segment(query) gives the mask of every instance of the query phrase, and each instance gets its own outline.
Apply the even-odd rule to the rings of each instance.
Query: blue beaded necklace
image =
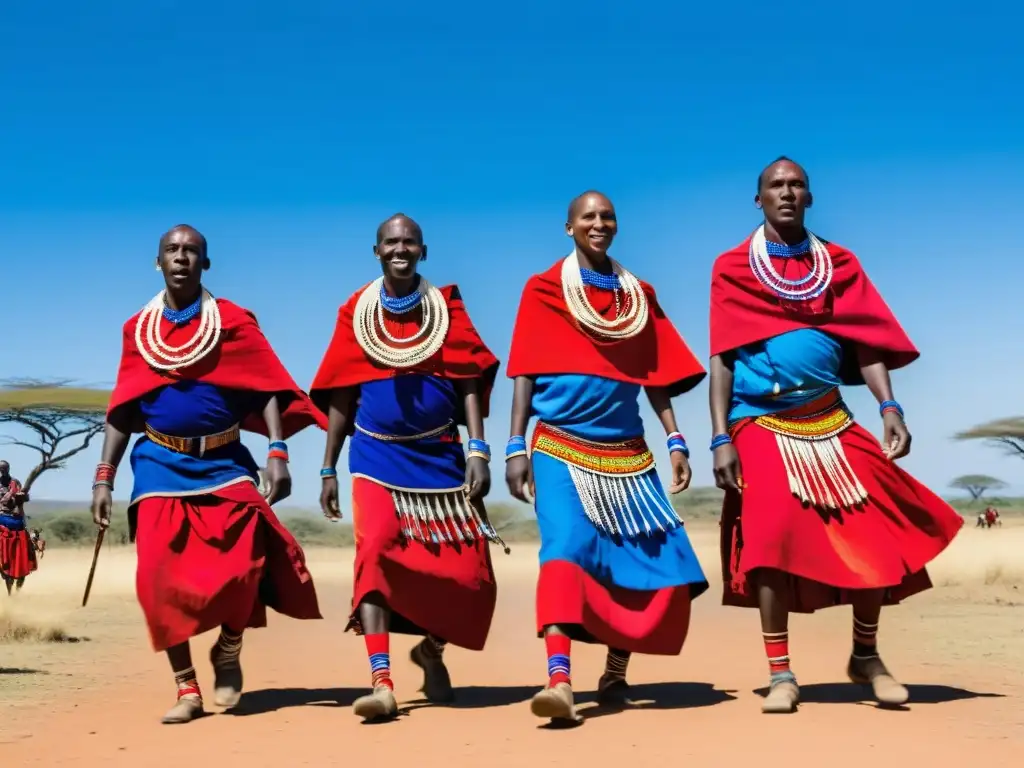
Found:
[[[603,274],[591,269],[580,267],[580,273],[582,282],[586,285],[590,285],[596,288],[603,290],[614,291],[621,290],[621,282],[618,274],[614,273],[610,274]]]
[[[381,283],[380,294],[381,302],[386,311],[392,314],[404,314],[409,312],[419,305],[422,299],[422,295],[419,289],[419,276],[417,275],[415,279],[416,288],[413,292],[403,297],[392,297],[387,294],[383,282]]]
[[[784,258],[789,258],[805,254],[810,251],[810,242],[808,237],[803,241],[795,245],[789,245],[770,241],[766,239],[765,244],[767,252],[770,256],[774,256]]]
[[[168,321],[176,325],[183,325],[198,315],[201,309],[202,299],[202,293],[194,303],[183,309],[179,310],[175,310],[165,305],[162,312],[164,318]]]

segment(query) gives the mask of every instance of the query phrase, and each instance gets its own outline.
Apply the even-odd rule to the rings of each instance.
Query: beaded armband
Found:
[[[732,443],[731,437],[727,434],[723,434],[715,435],[712,439],[710,445],[710,450],[713,451],[722,446]]]
[[[279,459],[288,463],[289,457],[287,444],[283,441],[273,441],[269,443],[268,459]]]
[[[489,463],[491,456],[491,451],[489,445],[483,440],[470,438],[468,442],[468,451],[467,458],[480,458]]]
[[[879,409],[880,415],[884,416],[884,414],[891,411],[897,413],[902,420],[904,417],[904,411],[898,402],[893,400],[885,400],[880,404]]]
[[[97,465],[92,486],[93,490],[100,486],[104,486],[113,490],[113,483],[117,470],[114,465],[107,463],[101,463]]]
[[[337,470],[332,467],[325,467],[320,470],[320,478],[337,478]]]

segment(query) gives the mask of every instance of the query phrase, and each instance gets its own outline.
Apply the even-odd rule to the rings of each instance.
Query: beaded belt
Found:
[[[534,432],[532,450],[552,457],[597,474],[615,476],[624,476],[644,473],[654,465],[654,456],[642,437],[620,442],[606,443],[587,440],[570,434],[554,426],[539,421]]]
[[[863,504],[868,498],[868,494],[847,457],[839,435],[855,422],[836,389],[818,400],[785,413],[761,416],[754,419],[754,423],[774,433],[786,473],[790,492],[804,504],[830,510],[849,509]]]
[[[166,435],[154,429],[148,423],[145,427],[145,435],[153,442],[172,451],[196,457],[201,457],[209,451],[226,446],[240,439],[240,428],[237,424],[227,430],[215,434],[192,438],[179,437]]]
[[[760,416],[754,419],[755,423],[775,433],[805,440],[825,440],[839,434],[852,424],[853,420],[838,391],[834,390],[824,396],[805,406],[782,413]]]
[[[401,435],[391,435],[373,432],[362,427],[357,423],[354,425],[356,430],[375,439],[386,442],[410,442],[444,435],[449,432],[454,432],[455,438],[454,442],[459,442],[458,430],[454,428],[454,421],[449,421],[445,424],[432,430],[409,436]]]

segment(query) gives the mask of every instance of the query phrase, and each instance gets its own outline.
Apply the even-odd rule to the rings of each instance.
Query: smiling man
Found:
[[[548,662],[548,685],[532,699],[534,715],[557,721],[577,721],[570,670],[571,640],[608,645],[605,671],[599,682],[599,698],[606,704],[622,703],[627,693],[626,670],[631,652],[678,655],[688,632],[691,600],[707,590],[708,585],[682,524],[661,483],[645,438],[638,398],[643,389],[665,431],[671,466],[670,493],[679,493],[690,484],[689,452],[677,424],[670,398],[694,388],[707,375],[658,304],[654,291],[607,254],[619,227],[615,209],[606,195],[591,191],[577,197],[570,203],[565,230],[574,245],[572,253],[526,283],[514,328],[508,374],[515,380],[510,439],[506,449],[506,480],[513,496],[527,502],[534,498],[541,539],[536,632],[545,639]],[[528,457],[526,431],[532,415],[538,417]]]
[[[138,544],[137,592],[155,651],[166,651],[177,685],[177,701],[162,719],[167,724],[189,722],[203,713],[203,700],[191,656],[189,638],[220,626],[220,635],[210,654],[214,672],[214,704],[228,709],[238,703],[243,685],[240,657],[243,630],[266,625],[266,606],[298,619],[321,619],[314,587],[300,546],[275,516],[269,505],[289,496],[291,486],[286,439],[309,425],[327,425],[281,364],[250,312],[226,300],[214,298],[201,284],[202,273],[210,267],[205,238],[194,228],[182,224],[161,237],[156,263],[166,287],[123,326],[121,362],[108,410],[102,458],[94,477],[92,511],[96,525],[109,526],[115,475],[133,432],[143,432],[130,454],[134,483],[128,509],[130,538]],[[239,437],[242,429],[264,435],[269,441],[267,468],[269,487],[266,499],[258,491],[258,467]]]
[[[383,275],[356,292],[339,310],[335,331],[310,390],[314,403],[330,418],[322,476],[321,508],[328,519],[340,519],[336,466],[346,437],[352,435],[349,452],[356,551],[350,629],[363,635],[371,669],[371,692],[354,703],[354,713],[367,720],[388,719],[398,715],[390,664],[390,632],[424,636],[410,657],[424,671],[423,693],[432,702],[450,702],[454,696],[443,656],[446,643],[481,651],[488,635],[497,595],[488,541],[501,542],[487,520],[483,501],[490,487],[490,450],[484,438],[484,421],[499,363],[474,330],[457,286],[435,287],[418,274],[418,265],[428,257],[420,226],[409,217],[398,213],[379,225],[374,251]],[[463,447],[458,426],[468,428],[468,453]]]
[[[746,241],[716,259],[711,283],[711,409],[715,482],[726,491],[721,526],[725,604],[759,608],[765,649],[769,660],[770,686],[762,708],[765,712],[788,713],[796,708],[800,695],[788,652],[788,615],[840,604],[853,605],[853,648],[847,671],[852,681],[871,685],[877,701],[894,706],[906,702],[909,692],[892,677],[878,655],[877,636],[881,608],[931,587],[925,566],[947,546],[964,523],[960,515],[892,462],[908,454],[912,443],[901,406],[894,399],[889,372],[913,362],[919,354],[851,252],[804,229],[805,212],[813,203],[808,176],[800,166],[783,156],[760,173],[755,201],[765,220]],[[882,445],[854,421],[838,390],[841,385],[866,384],[878,402],[882,426]]]

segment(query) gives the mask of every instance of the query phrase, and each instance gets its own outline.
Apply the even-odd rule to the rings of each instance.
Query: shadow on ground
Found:
[[[418,699],[410,702],[401,708],[408,712],[427,707],[443,707],[457,709],[479,709],[515,705],[529,700],[542,687],[535,686],[468,686],[455,688],[455,701],[447,704],[433,704],[424,699]]]
[[[874,703],[870,686],[848,683],[828,683],[800,685],[800,703],[843,704]],[[895,709],[908,709],[914,705],[923,704],[941,704],[977,698],[1004,698],[1003,694],[987,692],[977,692],[951,686],[924,684],[908,684],[909,700],[905,706],[888,708]],[[755,689],[754,694],[763,697],[767,695],[768,687]]]
[[[228,712],[235,716],[247,716],[267,713],[284,709],[310,706],[333,707],[350,707],[358,697],[368,692],[366,689],[344,688],[272,688],[245,692],[242,696],[237,706]]]
[[[575,695],[578,714],[585,719],[593,719],[630,710],[671,710],[696,708],[713,706],[737,699],[734,691],[719,689],[710,683],[692,682],[665,682],[630,686],[626,702],[621,705],[604,705],[597,703],[597,692],[580,692]]]
[[[50,674],[43,670],[27,668],[12,668],[0,667],[0,675],[19,675]]]

